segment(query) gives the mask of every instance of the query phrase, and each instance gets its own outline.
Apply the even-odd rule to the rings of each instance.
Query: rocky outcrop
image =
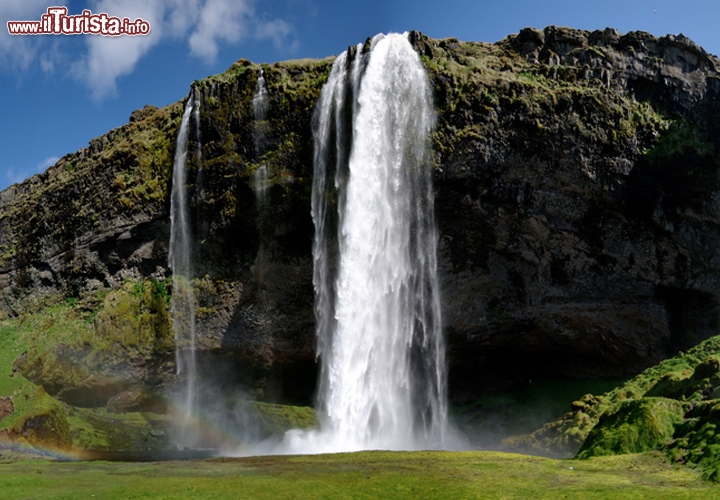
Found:
[[[613,30],[593,32],[551,27],[541,31],[528,28],[496,44],[430,39],[415,31],[409,35],[432,80],[438,119],[433,141],[444,322],[448,340],[451,397],[459,401],[482,391],[544,377],[618,377],[631,374],[717,332],[720,295],[718,148],[720,62],[683,36],[656,37],[640,32],[621,35]],[[241,381],[256,398],[309,403],[316,379],[311,248],[313,229],[309,206],[313,159],[312,120],[314,105],[333,61],[293,61],[262,66],[269,96],[268,120],[255,124],[250,104],[261,67],[241,60],[225,72],[192,85],[201,101],[200,138],[190,145],[188,185],[192,213],[201,356],[208,377],[217,376],[218,384]],[[107,293],[133,281],[166,283],[170,176],[182,102],[165,108],[136,110],[126,125],[90,142],[90,146],[61,160],[47,172],[0,193],[0,312],[13,317],[43,307],[53,295],[77,298],[102,319]],[[160,341],[151,349],[113,351],[137,380],[156,389],[173,379],[172,346]],[[131,407],[140,388],[125,380],[91,404]],[[269,187],[261,200],[254,196],[254,172],[263,164],[268,170]],[[144,319],[165,338],[167,315],[159,305]],[[64,380],[54,394],[77,394],[72,381]],[[258,127],[263,130],[263,152],[256,149]],[[42,381],[42,369],[35,374],[27,363],[26,374]],[[93,326],[102,338],[102,320]]]
[[[0,420],[14,413],[14,403],[10,397],[4,397],[0,399]]]
[[[592,33],[552,27],[541,32],[527,29],[491,48],[448,40],[433,44],[420,38],[415,43],[425,55],[435,81],[438,110],[436,201],[441,238],[445,323],[449,338],[451,386],[456,397],[470,396],[482,385],[502,385],[512,379],[517,383],[541,377],[625,376],[718,332],[718,210],[713,200],[717,195],[717,60],[682,37],[655,38],[642,32],[620,36],[612,30]],[[484,65],[471,73],[466,67],[485,50]]]

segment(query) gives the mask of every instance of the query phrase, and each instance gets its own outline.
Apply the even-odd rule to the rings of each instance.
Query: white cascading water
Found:
[[[435,119],[428,78],[419,57],[404,35],[375,36],[366,51],[361,44],[338,56],[318,102],[315,120],[315,157],[312,214],[316,229],[313,251],[317,339],[321,370],[318,403],[320,430],[308,432],[292,431],[285,436],[286,452],[312,453],[377,449],[446,448],[447,409],[444,341],[442,337],[436,256],[437,240],[434,219],[430,138]]]
[[[253,137],[256,155],[259,159],[265,151],[265,146],[264,127],[266,126],[267,114],[269,107],[269,103],[268,92],[263,70],[261,69],[252,100],[252,105],[255,127]],[[254,171],[253,182],[255,194],[258,201],[262,201],[269,186],[268,181],[268,169],[266,164],[262,164]]]
[[[200,144],[201,144],[201,129],[200,131],[201,123],[200,109],[201,99],[193,99],[193,108],[192,115],[194,122],[194,140],[197,147],[195,154],[198,162],[198,167],[196,183],[196,195],[198,200],[204,199],[205,193],[204,194],[205,187],[204,172],[202,160],[202,156]]]
[[[197,382],[197,367],[195,353],[196,331],[196,303],[191,282],[191,239],[186,188],[186,167],[191,116],[196,108],[194,96],[192,92],[185,108],[178,133],[174,160],[171,199],[171,229],[168,262],[173,274],[173,290],[171,304],[171,315],[174,334],[177,374],[185,379],[184,391],[177,403],[180,413],[176,428],[173,433],[176,444],[180,447],[193,447],[196,443],[199,431],[193,420],[197,413],[198,405]]]

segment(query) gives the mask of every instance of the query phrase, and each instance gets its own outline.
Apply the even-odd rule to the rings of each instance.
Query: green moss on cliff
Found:
[[[526,141],[525,147],[534,148],[531,139],[534,135],[543,143],[557,136],[578,136],[607,153],[614,149],[621,150],[636,145],[641,153],[650,146],[659,132],[667,128],[669,121],[648,102],[640,102],[624,92],[606,87],[584,76],[585,68],[581,66],[551,66],[533,63],[515,53],[507,44],[486,44],[445,39],[435,43],[428,41],[421,59],[427,68],[434,85],[439,121],[433,147],[440,156],[438,167],[447,163],[448,156],[466,150],[473,142],[487,143],[499,136],[499,129],[509,127]]]
[[[160,434],[148,441],[147,435],[157,429],[127,421],[130,417],[114,417],[107,419],[92,412],[63,404],[47,392],[74,403],[84,405],[102,405],[117,392],[130,385],[141,383],[121,371],[128,361],[145,361],[165,354],[173,348],[168,316],[168,292],[164,283],[150,280],[142,282],[127,281],[123,287],[110,293],[102,292],[84,298],[63,300],[59,297],[47,298],[37,309],[17,318],[0,321],[0,397],[11,397],[14,404],[14,412],[0,421],[0,428],[12,439],[22,439],[35,446],[67,449],[73,444],[77,449],[120,445],[122,435],[126,440],[125,447],[138,446],[142,440],[167,446],[167,438]],[[137,404],[157,405],[150,395],[144,395]]]
[[[32,399],[33,402],[24,420],[18,434],[31,445],[42,447],[50,447],[65,450],[70,449],[72,442],[69,425],[67,421],[64,409],[60,403],[46,394],[40,386]],[[14,431],[18,431],[17,424]]]
[[[661,136],[659,141],[647,152],[647,157],[650,162],[655,163],[666,161],[673,158],[681,157],[693,151],[697,156],[702,157],[712,155],[716,153],[716,147],[714,143],[708,139],[708,133],[697,123],[691,123],[687,118],[682,118],[673,122]]]
[[[174,341],[169,316],[169,305],[168,284],[153,279],[141,282],[128,281],[119,289],[108,294],[101,309],[97,314],[94,321],[93,349],[99,353],[126,355],[131,359],[166,353],[174,348]],[[117,352],[120,348],[124,352]]]
[[[109,293],[103,292],[83,298],[63,301],[55,297],[50,304],[36,312],[5,322],[6,332],[15,338],[16,366],[25,377],[46,388],[49,393],[75,404],[95,406],[104,404],[112,396],[139,382],[142,371],[133,363],[144,364],[157,357],[162,357],[171,353],[174,345],[169,320],[169,299],[166,285],[153,279],[141,282],[128,281],[119,289]]]

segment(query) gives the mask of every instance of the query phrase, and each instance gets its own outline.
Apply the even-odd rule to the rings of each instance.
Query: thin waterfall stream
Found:
[[[261,68],[259,77],[257,81],[255,91],[251,102],[253,111],[254,123],[253,139],[255,148],[255,153],[258,160],[265,152],[265,136],[264,129],[266,125],[267,115],[269,107],[269,101],[267,85],[264,76],[263,70]],[[257,201],[263,201],[268,187],[268,165],[263,162],[255,171],[253,175],[253,185]]]
[[[171,315],[175,341],[175,352],[177,373],[184,381],[184,389],[177,404],[179,416],[173,435],[177,446],[181,448],[194,446],[197,442],[199,430],[195,421],[198,411],[196,344],[196,302],[192,285],[191,252],[192,246],[186,183],[186,172],[191,116],[199,111],[192,91],[182,117],[177,139],[173,170],[173,177],[171,197],[171,228],[168,263],[173,275],[173,290],[171,304]]]

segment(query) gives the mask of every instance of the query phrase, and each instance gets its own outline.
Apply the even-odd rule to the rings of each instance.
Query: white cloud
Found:
[[[44,46],[38,57],[39,64],[42,71],[47,74],[51,74],[54,73],[56,68],[61,67],[67,62],[67,55],[62,52],[59,41],[55,38],[51,43]]]
[[[29,167],[19,169],[11,167],[5,170],[5,178],[8,185],[19,183],[32,176],[43,172],[56,163],[59,159],[59,157],[52,156],[43,160],[33,167]]]
[[[247,36],[248,26],[254,13],[250,2],[243,0],[239,1],[225,0],[207,0],[200,10],[198,21],[189,41],[192,55],[205,58],[212,62],[216,59],[218,51],[217,43],[219,40],[234,43]]]
[[[45,159],[38,163],[35,168],[35,173],[39,173],[44,172],[48,168],[58,162],[60,158],[53,156]]]
[[[177,38],[186,35],[197,19],[198,19],[201,5],[201,0],[166,0],[168,13],[165,20],[165,24],[168,30],[169,35]]]
[[[271,21],[259,24],[256,30],[256,36],[260,39],[270,39],[279,51],[284,48],[285,41],[289,38],[292,33],[292,27],[283,20],[277,19]],[[291,52],[296,50],[297,46],[297,41],[293,41],[289,47]]]
[[[154,46],[159,43],[162,37],[163,25],[162,21],[165,7],[162,1],[148,2],[141,0],[101,0],[94,2],[92,13],[104,13],[121,18],[127,17],[131,20],[142,19],[150,23],[151,29],[149,35],[111,37],[86,35],[87,56],[72,67],[74,75],[84,81],[92,91],[92,98],[97,101],[116,95],[116,82],[119,77],[132,73],[138,61]]]
[[[255,12],[256,0],[90,0],[89,7],[95,14],[106,13],[111,16],[127,17],[131,20],[141,18],[150,23],[151,30],[149,35],[111,37],[84,35],[86,52],[71,64],[71,75],[89,87],[93,100],[100,101],[117,94],[117,79],[133,72],[138,62],[157,45],[167,38],[187,39],[190,54],[209,63],[215,62],[221,45],[233,45],[250,38],[269,40],[279,49],[293,49],[298,42],[285,43],[292,36],[292,27],[282,19],[262,20]],[[49,36],[10,36],[0,25],[0,63],[7,68],[24,71],[36,64],[44,73],[51,73],[61,66],[57,61],[67,62],[68,56],[62,52],[63,45]],[[37,21],[51,3],[46,0],[30,0],[8,2],[0,0],[0,21],[15,20]]]
[[[235,44],[246,38],[271,39],[277,48],[282,48],[283,41],[291,35],[292,29],[288,23],[278,19],[262,23],[257,18],[254,7],[255,0],[157,0],[150,2],[143,0],[96,0],[93,13],[105,12],[110,15],[134,19],[141,18],[150,23],[152,32],[146,36],[110,38],[93,36],[88,38],[88,55],[75,69],[91,89],[93,98],[98,101],[116,94],[116,82],[119,77],[132,73],[138,61],[150,50],[165,38],[181,38],[189,36],[188,43],[191,54],[210,63],[216,60],[220,43]]]
[[[40,16],[45,13],[48,6],[47,0],[25,0],[16,2],[0,1],[0,53],[0,63],[7,67],[14,69],[27,70],[37,55],[42,42],[39,37],[10,35],[7,30],[6,21],[31,21],[40,20]]]

